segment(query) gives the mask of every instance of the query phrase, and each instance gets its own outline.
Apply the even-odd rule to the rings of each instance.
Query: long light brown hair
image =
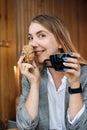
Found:
[[[71,38],[68,30],[64,22],[59,18],[55,16],[47,15],[40,15],[36,16],[36,17],[32,19],[31,24],[33,22],[37,22],[38,23],[44,27],[52,33],[58,42],[59,43],[62,45],[62,52],[66,52],[64,53],[71,52],[78,52],[71,40]],[[83,64],[87,63],[85,59],[81,56],[80,61],[80,63],[84,63]]]

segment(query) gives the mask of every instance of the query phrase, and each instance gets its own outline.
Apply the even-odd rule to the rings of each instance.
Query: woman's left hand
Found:
[[[65,62],[64,61],[64,66],[69,67],[70,67],[70,69],[66,69],[65,72],[66,77],[67,77],[69,82],[71,86],[71,88],[75,88],[76,86],[76,88],[80,86],[80,65],[79,61],[80,57],[80,54],[73,52],[71,55],[71,57],[69,57],[64,60]]]

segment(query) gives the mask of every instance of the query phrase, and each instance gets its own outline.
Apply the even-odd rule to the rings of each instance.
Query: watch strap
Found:
[[[81,83],[79,88],[71,88],[69,85],[68,92],[71,94],[82,93],[82,90]]]

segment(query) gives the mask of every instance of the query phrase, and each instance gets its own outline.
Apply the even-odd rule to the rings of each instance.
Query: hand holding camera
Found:
[[[50,58],[45,60],[44,62],[44,66],[49,68],[53,68],[57,71],[66,71],[64,70],[69,69],[72,67],[68,67],[64,66],[64,64],[65,60],[69,57],[73,57],[70,55],[73,53],[70,52],[68,53],[61,53],[55,54],[50,56]],[[51,64],[50,66],[48,62],[52,63]]]
[[[51,55],[50,58],[45,60],[44,62],[44,66],[49,68],[53,68],[57,71],[64,72],[68,72],[66,73],[65,74],[69,81],[71,86],[73,87],[78,86],[79,86],[80,81],[79,77],[80,79],[80,66],[79,62],[80,56],[78,53],[74,53],[71,52],[67,53],[63,53]]]

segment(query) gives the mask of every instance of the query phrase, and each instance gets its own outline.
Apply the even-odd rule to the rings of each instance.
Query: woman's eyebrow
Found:
[[[45,31],[41,30],[39,31],[35,34],[39,34]]]
[[[37,34],[44,33],[48,33],[48,32],[44,30],[41,30],[36,33]]]
[[[31,36],[30,32],[29,34],[28,32],[28,36]]]
[[[38,34],[45,32],[43,33],[48,33],[46,31],[42,30],[38,31],[35,33]],[[28,37],[33,35],[29,33],[28,32]]]

